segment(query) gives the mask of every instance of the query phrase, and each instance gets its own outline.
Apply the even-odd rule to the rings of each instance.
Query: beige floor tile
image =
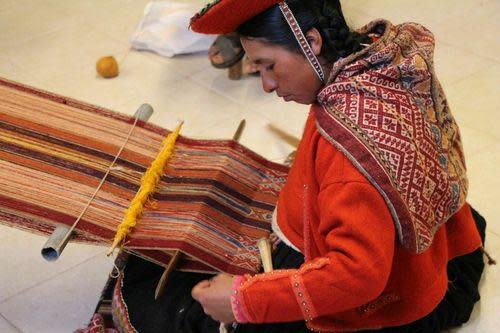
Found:
[[[240,117],[242,118],[233,117],[223,122],[208,128],[202,133],[204,137],[227,139],[232,137],[241,119],[245,119],[246,123],[245,129],[241,138],[240,143],[269,159],[281,163],[291,151],[295,149],[297,144],[301,137],[307,116],[309,107],[295,103],[288,103],[284,102],[273,94],[270,101],[258,106],[250,106],[246,107]]]
[[[396,1],[392,0],[364,1],[351,5],[345,0],[346,14],[352,8],[365,13],[371,17],[389,19],[392,23],[415,22],[422,24],[434,33],[438,45],[444,42],[455,47],[498,61],[498,54],[499,42],[495,32],[499,29],[498,16],[498,0],[463,1],[447,0],[438,1],[430,0],[417,1],[407,0]]]
[[[2,316],[0,314],[0,332],[5,333],[22,333],[22,332],[10,323]]]
[[[9,60],[23,70],[29,72],[43,82],[62,75],[77,75],[84,69],[89,66],[93,67],[98,59],[103,56],[114,55],[119,62],[128,49],[127,45],[121,43],[108,36],[86,27],[75,25],[39,36],[25,43],[19,44],[6,50]]]
[[[177,0],[177,2],[191,4],[195,5],[200,10],[206,6],[210,1],[202,0]]]
[[[26,71],[24,71],[10,60],[7,54],[3,53],[0,53],[0,77],[33,86],[40,85],[33,75]]]
[[[488,227],[491,231],[493,233],[500,236],[500,214],[500,210],[495,203],[495,199],[500,193],[499,189],[500,187],[500,182],[493,176],[480,178],[480,182],[475,183],[474,179],[471,179],[468,197],[468,202],[485,217],[489,224]]]
[[[459,124],[460,132],[465,153],[466,161],[474,159],[475,155],[481,152],[486,148],[490,147],[496,144],[498,141],[495,137],[487,132],[479,130],[473,128],[468,125]]]
[[[198,52],[200,53],[190,54],[177,55],[171,58],[164,58],[164,62],[169,66],[178,71],[182,75],[191,76],[197,73],[210,67],[210,63],[208,59],[208,52]],[[155,55],[159,58],[161,56]]]
[[[369,1],[370,0],[340,0],[343,11],[345,13],[352,9],[361,9],[365,3]]]
[[[208,57],[208,53],[207,51],[190,54],[177,55],[170,58],[162,56],[150,51],[141,51],[133,49],[125,59],[123,67],[128,66],[129,58],[133,53],[141,54],[141,57],[149,58],[149,60],[159,62],[164,66],[176,72],[183,77],[191,77],[199,72],[211,67]]]
[[[132,33],[134,32],[143,16],[144,9],[151,0],[109,0],[103,1],[97,0],[75,1],[53,0],[44,0],[62,11],[64,11],[69,15],[75,16],[75,20],[81,24],[89,26],[98,31],[106,34],[120,41],[128,44]],[[176,2],[181,2],[198,5],[201,10],[206,1],[202,0],[176,0]]]
[[[462,328],[451,330],[454,333],[482,333],[497,332],[499,323],[498,312],[500,305],[500,271],[497,266],[486,266],[480,285],[480,290],[481,300],[475,307],[470,320]],[[491,233],[487,233],[486,238],[486,249],[493,255],[500,253],[500,237]]]
[[[458,49],[462,49],[484,58],[488,58],[494,61],[499,62],[500,43],[496,34],[499,28],[490,29],[481,25],[470,24],[465,26],[459,27],[455,25],[451,25],[445,29],[440,33],[440,36],[446,36],[441,38],[442,41],[454,46]],[[468,42],[463,43],[464,40]]]
[[[69,11],[78,13],[78,21],[83,25],[123,43],[130,47],[130,38],[132,34],[136,29],[143,15],[144,8],[149,1],[145,0],[122,0],[102,1],[96,0],[75,2],[77,3],[56,0],[48,0]],[[172,68],[182,75],[187,76],[206,68],[208,64],[206,52],[201,52],[197,54],[179,55],[172,58],[168,58],[157,55],[152,52],[142,51],[143,54]],[[204,2],[199,0],[184,0],[184,2],[192,4],[198,2],[201,8]],[[128,58],[124,65],[125,67],[129,59]]]
[[[459,49],[455,46],[449,45],[443,42],[441,44],[438,40],[435,51],[435,71],[438,78],[445,90],[451,85],[468,77],[491,67],[495,65],[495,62],[486,58],[480,57],[471,52]]]
[[[308,105],[304,105],[293,102],[286,102],[274,95],[272,100],[264,104],[257,107],[249,108],[249,111],[256,112],[269,120],[270,124],[278,128],[296,138],[301,139],[306,119],[309,113],[310,108]]]
[[[245,112],[241,112],[236,116],[229,118],[217,123],[211,125],[202,129],[197,133],[196,137],[201,138],[207,139],[224,140],[228,140],[232,139],[234,135],[242,120],[245,120],[245,126],[243,131],[243,135],[247,135],[250,128],[254,129],[256,126],[251,127],[252,122],[255,122],[256,117],[249,117]],[[240,143],[242,143],[241,140],[240,138]],[[263,119],[259,119],[260,121]]]
[[[128,45],[131,34],[138,25],[142,17],[144,9],[149,0],[109,0],[103,1],[97,0],[75,1],[53,0],[44,0],[53,6],[73,17],[78,24],[88,26],[95,30],[106,34]]]
[[[498,167],[500,164],[500,144],[497,144],[484,149],[479,153],[468,159],[468,174],[470,182],[470,187],[469,200],[487,219],[489,223],[489,228],[500,236],[500,210],[499,205],[495,204],[496,200],[500,195],[500,181],[498,178]]]
[[[357,7],[343,6],[344,10],[343,9],[345,19],[346,19],[348,26],[352,29],[358,29],[362,27],[371,21],[379,17],[370,15],[363,11],[362,8]]]
[[[93,66],[89,66],[84,68],[78,73],[71,75],[63,75],[43,82],[41,86],[45,90],[65,96],[110,109],[120,113],[133,114],[139,105],[128,103],[136,93],[136,87],[133,81],[126,79],[126,74],[113,79],[105,79],[98,77]]]
[[[15,0],[4,0],[0,1],[0,11],[4,11],[10,8],[16,4],[18,2]]]
[[[90,259],[73,268],[66,271],[0,304],[0,313],[9,321],[25,333],[63,333],[72,332],[78,328],[86,326],[93,312],[112,266],[112,262],[103,254]]]
[[[148,102],[152,91],[156,91],[160,88],[167,90],[169,85],[173,84],[183,78],[180,74],[164,64],[156,58],[148,56],[141,52],[132,51],[126,57],[121,68],[120,76],[110,79],[105,79],[98,76],[93,65],[82,68],[80,71],[72,74],[64,74],[48,81],[45,86],[47,89],[62,95],[74,98],[114,110],[114,111],[132,114],[141,103]]]
[[[69,16],[63,11],[55,7],[47,7],[43,1],[21,1],[7,7],[0,12],[0,31],[3,31],[0,35],[0,48],[6,49],[27,41],[39,36],[70,26],[74,21],[73,17]]]
[[[152,104],[155,112],[149,121],[165,128],[172,129],[176,126],[179,120],[184,120],[185,123],[182,132],[183,135],[190,137],[207,138],[204,134],[205,129],[216,125],[227,119],[241,119],[242,106],[215,92],[207,88],[196,83],[188,77],[172,84],[167,83],[163,84],[159,83],[151,85],[151,89],[146,92],[140,97],[135,96],[131,104],[138,105],[145,102]]]
[[[460,124],[465,124],[478,130],[486,132],[500,139],[499,127],[500,119],[500,110],[498,106],[500,103],[500,86],[497,81],[500,76],[500,64],[485,69],[470,76],[463,80],[444,88],[445,89],[448,100],[455,116]]]
[[[165,58],[150,52],[131,50],[123,61],[122,70],[121,75],[126,75],[125,80],[132,82],[136,88],[134,93],[139,96],[149,96],[151,91],[155,91],[155,89],[168,89],[169,86],[189,75],[178,68],[183,66],[175,60],[178,58]],[[203,61],[206,63],[206,56]]]
[[[449,0],[434,1],[430,0],[415,1],[409,0],[381,0],[377,1],[366,1],[361,3],[357,8],[373,16],[390,19],[393,23],[412,22],[417,22],[425,25],[430,24],[441,23],[460,13],[469,11],[477,6],[477,2],[469,2]],[[480,0],[479,2],[484,2],[484,0]]]
[[[462,2],[455,2],[460,9],[440,24],[434,26],[434,32],[439,40],[454,46],[458,49],[462,49],[483,57],[486,57],[498,62],[500,59],[498,55],[498,51],[500,47],[500,42],[497,37],[497,32],[500,27],[500,23],[498,19],[498,13],[500,10],[500,3],[496,0],[468,1],[468,6],[472,5],[468,11],[467,7],[462,8]]]
[[[227,70],[216,69],[209,66],[204,70],[199,72],[191,76],[193,80],[202,85],[217,92],[218,94],[222,95],[235,102],[246,107],[250,107],[260,105],[277,97],[275,93],[269,94],[263,91],[260,77],[245,75],[239,80],[230,80],[227,76]]]
[[[356,8],[366,13],[372,17],[388,19],[390,21],[395,24],[406,22],[418,22],[425,25],[433,22],[428,15],[424,15],[423,11],[426,7],[425,4],[408,0],[403,0],[396,2],[389,0],[380,0],[376,1],[366,1],[359,4]]]
[[[288,154],[296,148],[286,141],[281,139],[278,135],[269,128],[270,120],[255,112],[249,110],[241,114],[241,118],[235,119],[232,118],[206,129],[204,133],[205,137],[231,139],[241,119],[245,119],[246,125],[239,142],[246,147],[266,158],[275,162],[282,163]]]
[[[40,252],[47,238],[11,228],[2,227],[1,231],[0,254],[1,258],[0,283],[0,303],[49,279],[53,278],[63,272],[105,251],[103,247],[70,243],[65,250],[60,259],[55,262],[47,262],[41,257]],[[1,308],[0,313],[4,313]]]
[[[8,238],[17,238],[24,237],[24,232],[23,232],[19,229],[0,224],[0,240]]]

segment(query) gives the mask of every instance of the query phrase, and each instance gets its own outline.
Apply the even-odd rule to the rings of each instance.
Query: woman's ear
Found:
[[[306,38],[313,52],[316,56],[319,56],[321,52],[323,42],[322,37],[318,30],[315,28],[311,28],[306,34]]]

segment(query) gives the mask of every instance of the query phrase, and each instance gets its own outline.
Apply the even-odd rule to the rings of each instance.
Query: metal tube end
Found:
[[[68,242],[71,237],[71,228],[61,225],[56,228],[50,236],[41,251],[41,254],[44,259],[48,261],[54,261],[58,259],[62,253]]]
[[[41,251],[42,256],[45,260],[50,261],[56,261],[59,257],[60,253],[57,252],[57,250],[51,247],[44,247]]]
[[[138,108],[134,115],[134,117],[135,117],[142,121],[147,122],[153,113],[154,111],[151,105],[146,103],[144,103]]]

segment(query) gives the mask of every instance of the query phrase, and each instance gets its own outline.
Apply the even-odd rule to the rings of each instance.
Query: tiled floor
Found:
[[[292,144],[281,139],[275,128],[284,130],[295,136],[300,135],[308,107],[284,103],[261,91],[259,79],[254,77],[235,82],[229,81],[224,72],[210,67],[204,54],[183,56],[167,59],[150,53],[129,51],[128,38],[138,23],[147,0],[0,0],[0,76],[130,114],[144,101],[153,105],[156,111],[152,121],[171,129],[179,118],[186,121],[184,135],[208,138],[230,138],[241,118],[247,119],[248,125],[241,140],[243,144],[272,160],[281,161],[293,148]],[[436,69],[461,127],[468,160],[471,188],[469,201],[483,213],[489,222],[487,249],[500,260],[500,209],[493,198],[500,197],[500,181],[497,167],[500,163],[500,134],[498,126],[500,119],[500,44],[498,34],[500,30],[500,0],[377,0],[344,0],[345,14],[354,27],[378,17],[388,18],[394,22],[413,21],[424,23],[435,33],[437,40]],[[20,333],[70,332],[85,325],[91,314],[112,263],[104,255],[104,248],[70,244],[60,262],[47,263],[40,259],[39,250],[45,239],[16,230],[0,226],[0,333]],[[497,332],[500,325],[500,275],[498,266],[489,266],[481,285],[482,300],[475,310],[471,321],[455,332]],[[98,79],[93,70],[97,57],[112,54],[121,61],[121,76],[111,80]],[[202,0],[191,0],[201,5]]]

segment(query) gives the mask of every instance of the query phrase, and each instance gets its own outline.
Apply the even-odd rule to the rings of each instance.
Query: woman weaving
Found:
[[[433,35],[419,24],[394,25],[384,20],[373,21],[356,32],[349,31],[338,0],[299,0],[277,1],[219,0],[208,6],[193,19],[191,27],[196,32],[215,34],[239,33],[247,55],[259,68],[264,90],[288,101],[311,105],[311,111],[286,184],[281,193],[273,221],[273,230],[280,240],[273,254],[275,272],[241,276],[218,275],[195,285],[191,293],[207,315],[198,315],[198,330],[204,332],[219,331],[208,316],[218,322],[237,323],[235,332],[299,332],[312,330],[326,332],[358,331],[389,332],[437,332],[466,322],[479,295],[477,286],[484,266],[481,249],[486,222],[466,203],[467,181],[460,135],[433,69]],[[174,316],[167,305],[158,316]],[[180,331],[197,331],[190,325]],[[183,321],[195,320],[184,315]]]

